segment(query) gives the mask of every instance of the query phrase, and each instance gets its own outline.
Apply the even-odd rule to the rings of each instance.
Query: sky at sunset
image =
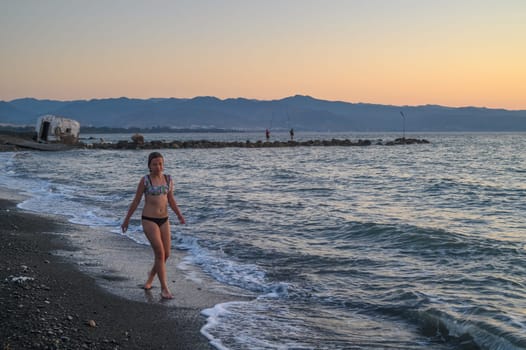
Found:
[[[130,98],[215,96],[223,99],[239,97],[268,100],[300,94],[328,100],[403,105],[437,104],[447,106],[472,106],[526,110],[526,0],[223,0],[148,1],[128,0],[110,1],[0,0],[0,101],[26,97],[61,100],[124,97]]]

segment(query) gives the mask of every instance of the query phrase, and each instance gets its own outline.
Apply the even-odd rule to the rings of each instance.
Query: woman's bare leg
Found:
[[[154,252],[154,265],[151,271],[150,271],[148,279],[144,287],[146,289],[151,288],[155,274],[158,275],[162,290],[161,294],[163,298],[171,298],[173,297],[169,291],[166,281],[166,267],[165,263],[166,259],[166,254],[163,242],[161,231],[156,223],[146,220],[142,221],[144,231],[149,241]],[[167,226],[166,224],[162,226]]]
[[[160,227],[162,246],[163,244],[164,258],[164,266],[166,266],[166,262],[170,256],[171,250],[171,242],[170,225],[168,221]],[[165,280],[164,284],[166,285],[166,289],[163,288],[161,292],[162,296],[169,299],[173,298],[173,296],[169,289],[166,280],[167,278],[165,273]]]

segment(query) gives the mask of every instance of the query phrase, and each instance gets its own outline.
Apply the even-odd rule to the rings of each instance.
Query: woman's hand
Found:
[[[181,215],[179,216],[178,217],[180,224],[185,224],[186,222],[185,223],[185,218]]]
[[[127,230],[129,225],[129,219],[125,219],[121,226],[122,231],[124,234]]]

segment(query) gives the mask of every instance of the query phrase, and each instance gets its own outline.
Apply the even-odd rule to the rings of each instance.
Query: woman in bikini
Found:
[[[145,203],[142,213],[142,224],[144,232],[149,241],[154,252],[155,258],[153,267],[144,286],[145,291],[151,289],[155,276],[158,276],[161,286],[161,297],[168,299],[174,298],[167,285],[166,262],[170,254],[171,244],[170,226],[168,218],[168,204],[177,216],[181,224],[185,224],[185,220],[178,207],[173,194],[173,182],[170,176],[163,174],[164,166],[164,160],[161,154],[157,152],[151,152],[148,158],[149,175],[145,175],[140,181],[137,187],[137,191],[121,227],[123,232],[127,231],[129,224],[129,220],[137,208],[144,193]]]

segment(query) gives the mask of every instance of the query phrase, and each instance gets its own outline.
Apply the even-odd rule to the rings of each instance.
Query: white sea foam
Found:
[[[201,332],[210,342],[210,344],[219,350],[230,350],[222,343],[221,339],[217,338],[212,335],[211,330],[218,326],[221,323],[220,318],[225,316],[229,314],[228,305],[232,305],[238,302],[230,302],[228,303],[223,303],[215,305],[213,308],[209,308],[202,311],[202,314],[207,317],[206,324],[201,328]]]
[[[187,250],[192,253],[186,257],[187,262],[196,265],[201,266],[203,270],[211,275],[219,282],[249,290],[255,292],[264,292],[272,289],[272,285],[267,282],[265,277],[266,273],[256,265],[239,263],[216,254],[218,252],[212,252],[207,249],[200,246],[195,238],[181,236],[181,241],[176,247]]]

